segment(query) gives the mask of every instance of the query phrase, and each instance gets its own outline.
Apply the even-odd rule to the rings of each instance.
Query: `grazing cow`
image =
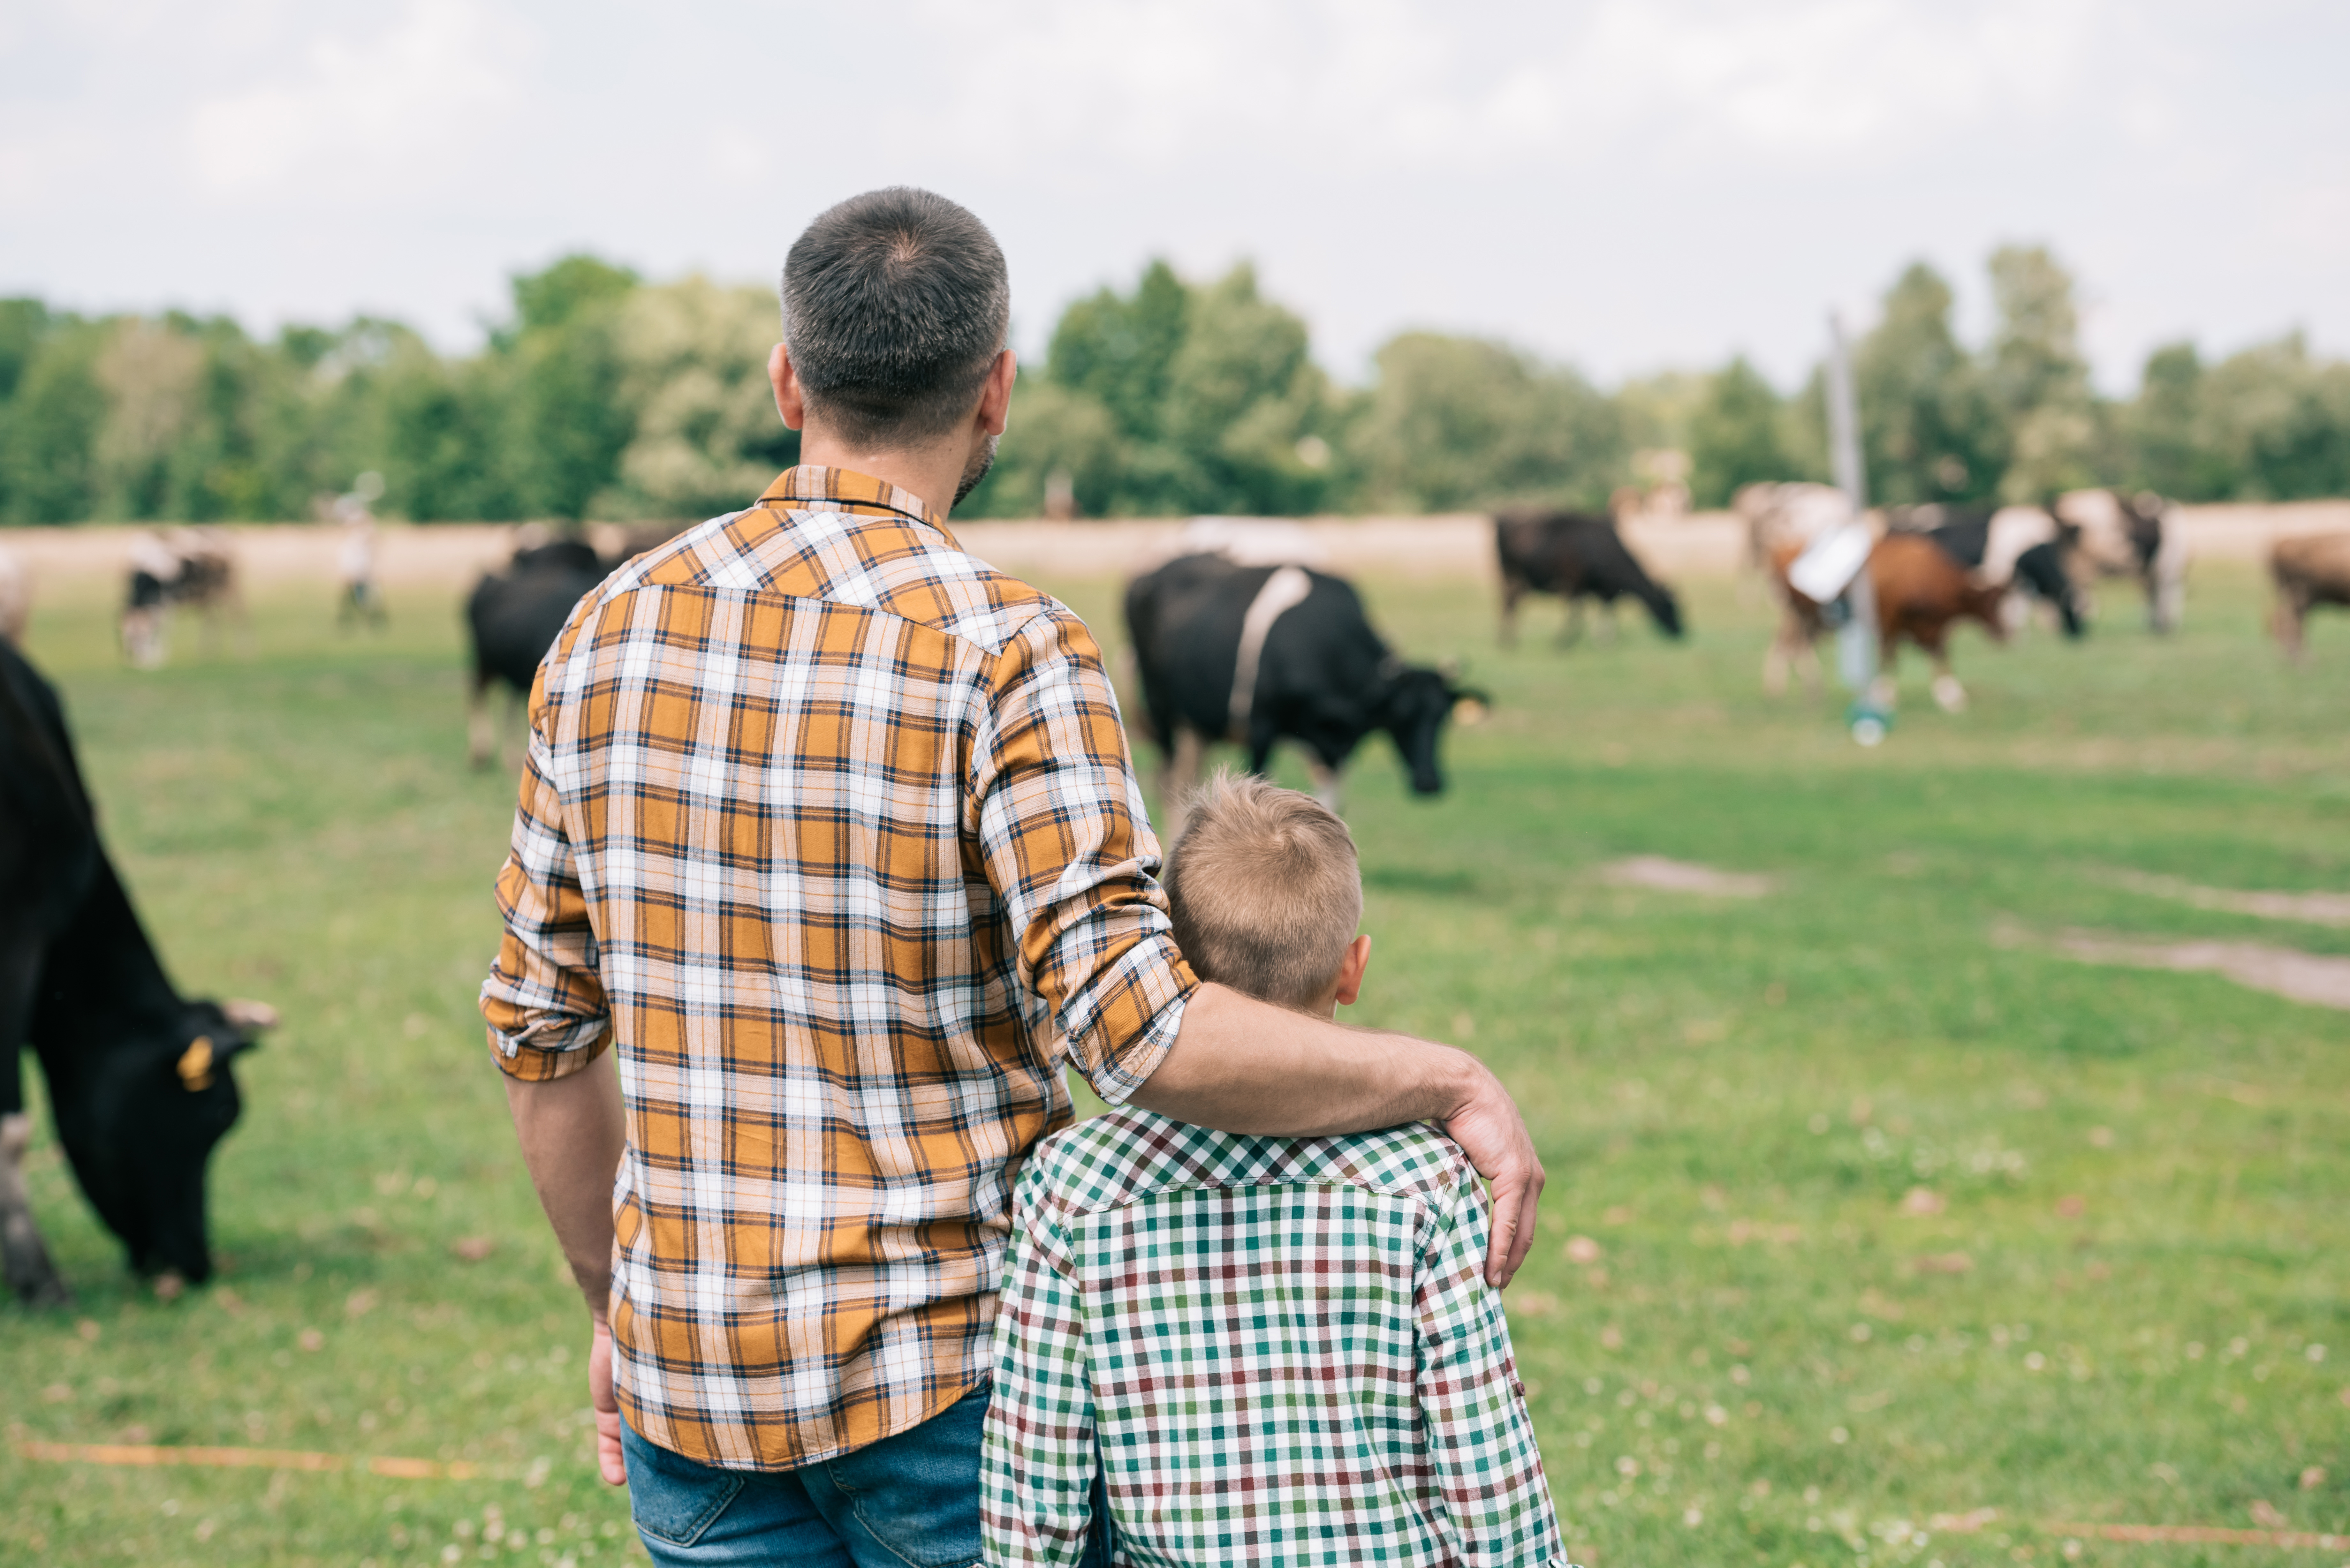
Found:
[[[468,597],[464,613],[472,639],[473,668],[469,708],[469,758],[473,767],[486,766],[496,743],[488,705],[491,684],[501,682],[509,690],[509,728],[530,691],[539,665],[580,598],[602,582],[609,568],[590,545],[576,540],[561,540],[516,550],[505,572],[484,575]]]
[[[11,646],[0,642],[0,1047],[8,1064],[0,1075],[0,1275],[26,1302],[55,1304],[69,1298],[35,1225],[21,1170],[31,1127],[24,1107],[18,1054],[29,1043],[42,1066],[60,1143],[83,1194],[127,1248],[130,1263],[166,1296],[210,1276],[203,1173],[211,1150],[235,1120],[241,1105],[230,1064],[276,1016],[262,1003],[182,1000],[167,977],[95,832],[93,816],[56,692]]]
[[[1875,601],[1880,643],[1880,672],[1872,697],[1880,706],[1890,707],[1895,691],[1898,644],[1905,636],[1926,652],[1934,664],[1933,696],[1945,711],[1957,711],[1966,705],[1965,691],[1948,667],[1947,639],[1950,626],[1960,618],[1974,618],[1997,640],[2005,641],[2006,630],[2000,610],[2006,588],[1978,584],[1934,539],[1914,533],[1889,533],[1873,545],[1866,565]],[[1822,607],[1787,583],[1787,570],[1801,553],[1801,546],[1782,544],[1773,561],[1773,576],[1808,649],[1825,627]]]
[[[2176,630],[2181,621],[2189,554],[2186,537],[2167,500],[2148,492],[2128,496],[2112,489],[2069,492],[2056,499],[2052,509],[2057,517],[2080,529],[2073,563],[2085,591],[2095,577],[2121,577],[2138,582],[2147,599],[2149,627],[2159,635]]]
[[[224,536],[210,527],[147,533],[135,544],[120,629],[125,655],[137,668],[152,669],[161,666],[168,653],[166,636],[170,611],[181,606],[204,612],[208,642],[214,638],[224,618],[244,624],[246,614],[234,556]]]
[[[2276,539],[2272,546],[2270,567],[2277,596],[2271,628],[2289,658],[2298,663],[2304,653],[2304,622],[2309,609],[2321,604],[2350,607],[2350,531]]]
[[[1168,844],[1180,836],[1182,796],[1199,777],[1205,744],[1226,739],[1248,748],[1250,770],[1262,773],[1275,743],[1285,736],[1303,743],[1318,796],[1335,810],[1339,803],[1340,771],[1367,734],[1384,730],[1394,739],[1416,794],[1435,794],[1444,788],[1438,747],[1442,725],[1459,705],[1486,702],[1436,669],[1406,665],[1372,629],[1354,587],[1340,578],[1295,566],[1240,566],[1214,554],[1178,557],[1128,585],[1124,605],[1150,734],[1163,754],[1159,794],[1169,819]]]
[[[1529,593],[1551,593],[1568,600],[1569,618],[1560,639],[1563,646],[1582,636],[1585,599],[1596,599],[1608,608],[1611,627],[1616,601],[1625,596],[1640,599],[1664,634],[1679,639],[1683,629],[1678,605],[1670,592],[1655,582],[1625,545],[1614,522],[1607,517],[1565,512],[1523,511],[1498,514],[1493,520],[1503,585],[1501,639],[1504,647],[1515,642],[1518,602]]]
[[[1917,535],[1930,538],[1969,573],[1977,587],[2006,586],[2012,593],[2044,601],[2054,608],[2068,639],[2084,635],[2085,598],[2070,574],[2080,529],[2040,506],[1990,506],[1935,504],[1889,508],[1887,514],[1889,533]],[[2007,618],[2012,627],[2030,614],[2018,599]]]

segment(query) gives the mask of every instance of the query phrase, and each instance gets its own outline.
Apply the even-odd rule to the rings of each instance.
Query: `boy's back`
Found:
[[[1482,1280],[1487,1210],[1481,1183],[1456,1145],[1424,1124],[1336,1138],[1238,1137],[1128,1109],[1065,1130],[1039,1145],[1020,1179],[997,1335],[997,1367],[985,1456],[983,1519],[991,1563],[1077,1563],[1086,1544],[1098,1454],[1121,1560],[1163,1563],[1541,1563],[1565,1561],[1497,1295]]]

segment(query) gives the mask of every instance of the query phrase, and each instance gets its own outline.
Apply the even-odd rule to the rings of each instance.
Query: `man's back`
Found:
[[[616,1040],[627,1094],[629,1138],[618,1181],[612,1324],[629,1423],[657,1444],[706,1464],[787,1469],[872,1442],[942,1409],[984,1377],[988,1302],[1005,1231],[1009,1162],[1068,1108],[1055,1057],[1055,1028],[1111,1094],[1138,1060],[1155,1064],[1185,984],[1149,869],[1156,857],[1125,761],[1114,700],[1083,625],[1048,597],[965,556],[922,503],[861,475],[803,467],[787,472],[755,508],[706,524],[618,572],[577,610],[542,673],[513,856],[499,883],[509,929],[484,1005],[515,1075],[558,1076]]]
[[[1132,1109],[1099,1117],[1045,1140],[1019,1179],[1013,1252],[1000,1309],[983,1511],[992,1563],[1076,1563],[1097,1451],[1122,1553],[1159,1563],[1550,1562],[1561,1550],[1497,1295],[1482,1282],[1486,1204],[1475,1173],[1454,1144],[1424,1125],[1333,1138],[1235,1137]]]

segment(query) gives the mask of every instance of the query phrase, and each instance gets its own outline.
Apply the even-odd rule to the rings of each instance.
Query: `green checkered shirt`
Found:
[[[1076,1564],[1085,1547],[1097,1467],[1103,1473],[1121,1561],[1158,1564],[1542,1563],[1565,1561],[1557,1525],[1515,1369],[1500,1296],[1482,1281],[1488,1215],[1482,1184],[1460,1148],[1427,1125],[1336,1138],[1237,1137],[1129,1109],[1085,1122],[1040,1143],[1017,1182],[1012,1242],[996,1323],[994,1385],[983,1453],[983,1518],[990,1564]]]

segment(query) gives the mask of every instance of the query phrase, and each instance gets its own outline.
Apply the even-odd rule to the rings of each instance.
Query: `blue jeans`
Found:
[[[632,1519],[652,1561],[663,1568],[705,1568],[769,1563],[819,1568],[965,1568],[981,1561],[980,1487],[981,1442],[990,1391],[984,1385],[926,1422],[843,1456],[781,1472],[740,1471],[710,1467],[660,1449],[622,1424]],[[1109,1562],[1107,1497],[1097,1481],[1095,1496],[1095,1529],[1085,1568],[1106,1568]]]

